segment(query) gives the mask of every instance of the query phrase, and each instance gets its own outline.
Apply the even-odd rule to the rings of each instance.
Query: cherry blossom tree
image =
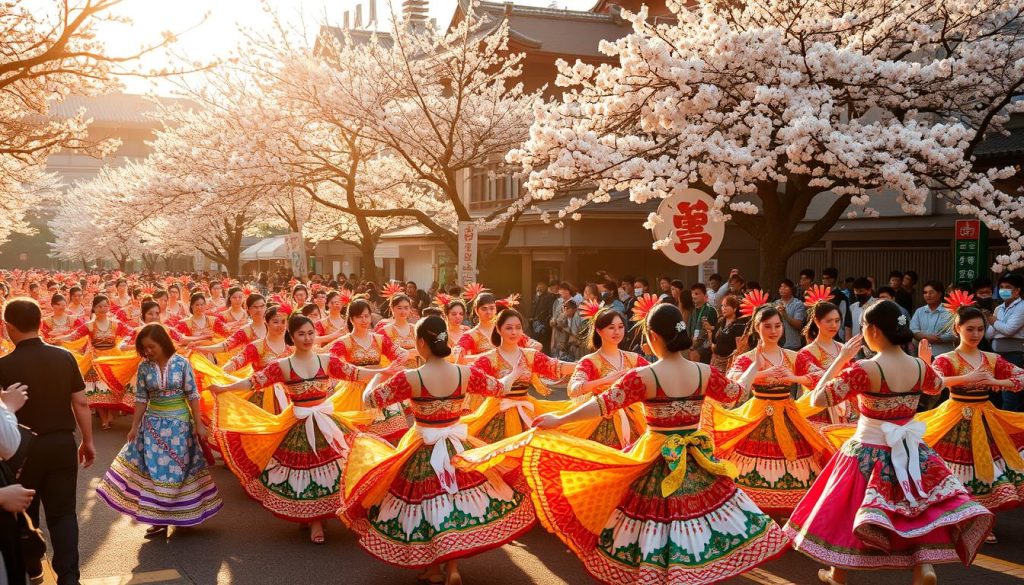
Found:
[[[633,23],[633,32],[617,41],[602,43],[601,50],[619,62],[600,66],[561,63],[557,84],[570,89],[561,100],[540,107],[525,147],[510,156],[529,173],[528,196],[519,206],[554,197],[571,188],[588,187],[589,195],[569,201],[558,218],[578,218],[581,207],[608,201],[612,191],[627,191],[635,203],[666,197],[693,185],[716,196],[715,219],[730,219],[760,242],[761,282],[771,282],[783,277],[789,257],[818,240],[845,214],[875,215],[871,200],[894,195],[906,214],[923,214],[931,196],[965,214],[976,215],[1009,241],[1011,253],[998,259],[996,269],[1022,265],[1024,237],[1014,225],[1024,214],[1021,199],[994,186],[1016,172],[1009,168],[977,170],[973,155],[985,137],[1004,131],[1009,115],[1019,111],[1024,84],[1024,0],[925,0],[920,2],[789,0],[774,2],[729,2],[701,0],[695,3],[668,2],[678,21],[648,20],[646,10],[623,16]],[[821,200],[827,208],[821,218],[808,218],[808,209]],[[652,215],[648,228],[660,220]]]

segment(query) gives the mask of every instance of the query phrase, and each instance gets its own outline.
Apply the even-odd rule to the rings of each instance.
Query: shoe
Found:
[[[148,528],[145,532],[144,537],[148,539],[149,538],[154,538],[161,535],[166,535],[169,526],[163,525],[155,525]]]
[[[828,585],[844,585],[846,584],[835,580],[832,577],[832,569],[819,569],[817,574],[819,581]]]

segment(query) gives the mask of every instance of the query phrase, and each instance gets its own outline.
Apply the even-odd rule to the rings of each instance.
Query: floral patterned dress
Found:
[[[194,526],[211,517],[221,509],[222,502],[205,461],[201,446],[194,433],[193,419],[187,402],[200,398],[191,367],[185,357],[175,354],[170,358],[162,371],[153,361],[143,361],[138,368],[135,396],[138,408],[144,408],[145,412],[135,439],[122,448],[97,487],[97,494],[114,509],[144,523],[158,525]]]
[[[1018,506],[1024,503],[1024,414],[997,409],[988,399],[993,389],[985,387],[952,387],[949,399],[936,408],[919,414],[914,418],[928,425],[923,440],[935,450],[976,501],[993,511]],[[1024,370],[1010,363],[995,353],[982,352],[981,368],[989,371],[996,380],[1012,380],[1012,391],[1021,391],[1024,386]],[[958,376],[968,374],[976,368],[957,351],[937,356],[932,366],[943,376]]]
[[[409,399],[416,423],[396,447],[369,435],[360,435],[356,439],[346,465],[344,506],[338,515],[358,536],[360,545],[371,554],[391,564],[407,567],[423,567],[497,548],[519,537],[534,525],[535,515],[520,467],[514,466],[503,474],[493,470],[487,473],[454,469],[450,458],[479,443],[469,436],[467,426],[460,418],[465,395],[474,393],[492,397],[499,397],[504,389],[500,382],[476,370],[460,367],[457,388],[443,396],[436,396],[425,387],[418,372],[399,373],[373,390],[373,404],[380,408]],[[415,388],[409,381],[414,376],[420,381]]]
[[[596,419],[562,427],[562,431],[575,436],[589,439],[614,448],[627,449],[646,429],[645,415],[641,404],[637,403]],[[582,357],[577,363],[568,385],[568,395],[574,404],[581,404],[611,387],[611,383],[590,392],[583,392],[582,387],[585,383],[602,378],[621,369],[618,364],[613,364],[598,351]],[[648,365],[647,360],[638,354],[626,351],[619,351],[622,371]]]
[[[934,450],[921,441],[926,425],[912,420],[922,394],[937,395],[943,383],[931,368],[918,361],[918,379],[912,388],[898,392],[891,390],[879,365],[862,361],[849,366],[825,387],[829,406],[855,399],[860,415],[856,434],[842,445],[793,512],[784,530],[793,540],[795,549],[827,565],[857,569],[910,568],[922,563],[971,562],[993,525],[994,515],[971,498],[965,488]],[[880,380],[878,390],[873,390],[867,367],[876,369]]]
[[[371,343],[367,346],[360,344],[351,333],[338,339],[331,347],[330,354],[354,365],[364,367],[383,367],[391,363],[406,361],[406,352],[392,342],[391,338],[384,335],[373,333]],[[410,427],[407,418],[407,404],[397,403],[373,410],[374,420],[368,431],[396,444]],[[337,392],[341,397],[341,404],[345,410],[360,410],[364,409],[362,396],[367,384],[357,381],[349,381],[338,384]]]
[[[744,390],[715,369],[700,366],[695,393],[682,397],[667,396],[654,371],[654,397],[648,398],[648,385],[634,369],[596,398],[603,415],[640,403],[646,408],[647,430],[628,452],[557,432],[537,431],[525,448],[522,465],[533,495],[539,520],[580,557],[587,571],[600,582],[612,584],[698,584],[718,582],[743,573],[787,550],[787,540],[780,529],[733,481],[734,467],[713,457],[711,437],[697,429],[705,397],[725,402],[736,401]]]

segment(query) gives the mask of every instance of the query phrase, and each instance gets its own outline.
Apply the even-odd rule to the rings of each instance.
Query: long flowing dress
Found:
[[[825,371],[838,356],[841,345],[833,340],[833,354],[815,344],[811,344],[799,350],[797,354],[794,373],[798,376],[810,375],[815,379],[820,378],[821,373]],[[858,414],[855,408],[849,403],[844,403],[828,409],[816,409],[810,405],[811,392],[807,391],[797,399],[798,408],[805,413],[817,410],[816,414],[812,414],[806,417],[810,422],[821,425],[855,423]]]
[[[928,425],[923,441],[934,449],[975,500],[993,511],[1018,506],[1024,503],[1024,414],[997,409],[988,399],[993,389],[985,387],[952,387],[949,399],[934,409],[918,414],[915,419]],[[1010,363],[995,353],[982,352],[983,359],[981,367],[990,372],[995,379],[1013,381],[1012,391],[1020,392],[1024,385],[1024,370]],[[958,351],[938,356],[932,365],[942,376],[958,376],[967,374],[975,369]]]
[[[399,331],[393,322],[390,322],[378,327],[376,333],[388,338],[393,345],[405,351],[407,366],[412,367],[416,367],[423,362],[416,351],[415,327],[412,323],[407,324],[407,333],[403,334]]]
[[[86,322],[82,319],[69,314],[65,314],[64,319],[58,322],[52,315],[46,317],[41,320],[39,333],[41,337],[50,344],[53,338],[61,337],[70,333]],[[84,347],[86,341],[84,338],[80,340],[81,347],[72,347],[72,343],[59,344],[72,351],[81,351]]]
[[[294,348],[286,344],[282,351],[278,352],[269,345],[265,337],[248,344],[224,365],[225,372],[235,372],[243,370],[247,366],[251,367],[253,372],[260,371],[279,359],[287,357],[294,353]],[[282,384],[275,384],[272,389],[266,388],[252,389],[245,399],[271,413],[280,413],[288,404],[287,394]]]
[[[332,379],[355,380],[358,369],[333,356],[319,356],[320,366],[312,378],[302,378],[292,368],[286,377],[278,361],[249,377],[253,387],[264,388],[280,382],[284,385],[291,403],[282,413],[275,415],[230,392],[218,394],[214,403],[213,434],[226,464],[238,478],[247,494],[276,516],[290,521],[301,522],[333,518],[341,505],[341,474],[354,432],[371,421],[373,416],[357,412],[345,412],[337,406],[341,397],[332,391]]]
[[[832,454],[832,448],[807,420],[808,413],[800,410],[792,397],[790,385],[769,380],[753,384],[753,397],[743,405],[731,410],[710,401],[707,430],[713,437],[716,457],[735,464],[739,473],[736,482],[760,508],[769,513],[788,513],[800,501]],[[736,359],[727,376],[736,381],[752,363],[756,349]],[[788,367],[792,371],[796,353],[783,349]]]
[[[560,401],[538,400],[527,393],[531,384],[543,394],[550,392],[540,380],[541,376],[553,379],[561,378],[559,362],[536,350],[520,347],[520,359],[524,361],[526,374],[514,383],[510,392],[502,397],[487,397],[477,409],[465,419],[471,435],[488,443],[493,443],[518,434],[531,427],[533,419],[540,414],[566,411],[573,407],[572,401]],[[472,367],[492,377],[500,379],[512,372],[513,366],[495,348],[476,358]]]
[[[706,382],[702,373],[695,394],[684,397],[668,397],[658,381],[654,398],[646,399],[647,387],[636,370],[628,373],[596,399],[604,415],[640,402],[645,406],[648,428],[632,448],[626,452],[558,432],[538,431],[528,443],[523,456],[523,466],[540,522],[579,556],[588,572],[602,583],[697,584],[717,582],[742,573],[783,553],[788,543],[780,528],[731,480],[736,469],[713,456],[711,438],[697,428],[705,396],[727,402],[738,400],[743,388],[713,368]]]
[[[97,487],[97,494],[113,508],[143,523],[158,525],[193,526],[211,517],[221,509],[222,503],[196,437],[188,401],[197,400],[199,396],[191,367],[185,357],[175,354],[168,361],[163,371],[154,363],[147,360],[139,365],[135,393],[136,407],[146,409],[136,437],[122,448]]]
[[[503,388],[500,382],[473,369],[464,381],[461,368],[457,388],[445,397],[434,396],[420,383],[420,390],[414,390],[405,373],[399,373],[388,382],[374,388],[372,400],[377,408],[410,399],[416,423],[396,447],[368,434],[359,435],[355,440],[346,465],[344,506],[338,515],[358,536],[360,546],[383,561],[403,567],[422,567],[496,548],[517,538],[534,526],[535,516],[520,466],[513,467],[503,474],[494,469],[486,473],[458,470],[453,467],[451,457],[472,446],[483,444],[469,436],[466,424],[460,420],[465,395],[474,393],[496,397],[501,395]]]
[[[394,344],[389,337],[376,333],[372,333],[372,342],[367,346],[360,345],[350,333],[339,338],[331,347],[330,351],[332,355],[354,365],[364,367],[383,367],[395,362],[405,363],[407,352]],[[379,436],[392,443],[397,443],[409,428],[406,412],[408,407],[403,403],[395,403],[372,411],[374,415],[374,420],[368,431]],[[341,396],[339,405],[344,410],[354,411],[364,409],[362,397],[367,383],[356,381],[344,381],[338,384],[337,393]]]
[[[124,392],[110,387],[99,378],[94,362],[97,357],[123,355],[118,346],[120,340],[131,335],[132,331],[120,321],[110,318],[106,330],[101,330],[95,326],[95,321],[82,324],[74,330],[66,341],[73,342],[87,337],[89,341],[84,354],[74,354],[86,383],[86,398],[91,408],[105,408],[130,413],[134,411],[134,401],[126,401]]]
[[[626,449],[646,430],[645,414],[641,403],[636,403],[598,418],[563,426],[562,432],[583,438],[589,439],[613,448]],[[587,393],[581,388],[585,383],[602,378],[614,372],[620,371],[618,364],[613,364],[598,351],[585,356],[578,361],[568,384],[568,394],[574,405],[582,404],[611,387],[611,383],[597,387]],[[637,353],[619,350],[622,371],[648,365],[648,361]]]
[[[134,350],[113,355],[101,356],[93,360],[94,371],[101,382],[111,389],[114,394],[122,396],[122,402],[134,408],[135,399],[134,394],[138,367],[143,360]],[[124,341],[122,345],[134,346],[137,337],[143,326],[133,329],[130,337]],[[173,329],[167,329],[167,333],[174,343],[179,346],[183,341],[181,334]]]
[[[905,393],[891,390],[879,365],[860,362],[850,365],[826,386],[828,405],[855,400],[860,414],[856,434],[842,445],[793,512],[784,530],[793,540],[795,549],[827,565],[856,569],[910,568],[921,563],[971,562],[993,525],[994,515],[972,498],[934,450],[921,441],[926,425],[912,420],[922,394],[938,395],[942,387],[941,377],[918,359],[918,376],[914,387]],[[873,391],[866,367],[877,367],[880,380],[879,390]]]

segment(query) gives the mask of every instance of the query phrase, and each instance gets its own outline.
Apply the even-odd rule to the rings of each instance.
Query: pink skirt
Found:
[[[848,440],[829,462],[794,511],[783,530],[793,541],[795,549],[827,565],[850,569],[906,569],[919,564],[960,562],[969,565],[994,524],[994,515],[972,499],[961,483],[932,449],[921,443],[919,456],[924,494],[915,496],[916,503],[908,500],[896,480],[889,447]]]

